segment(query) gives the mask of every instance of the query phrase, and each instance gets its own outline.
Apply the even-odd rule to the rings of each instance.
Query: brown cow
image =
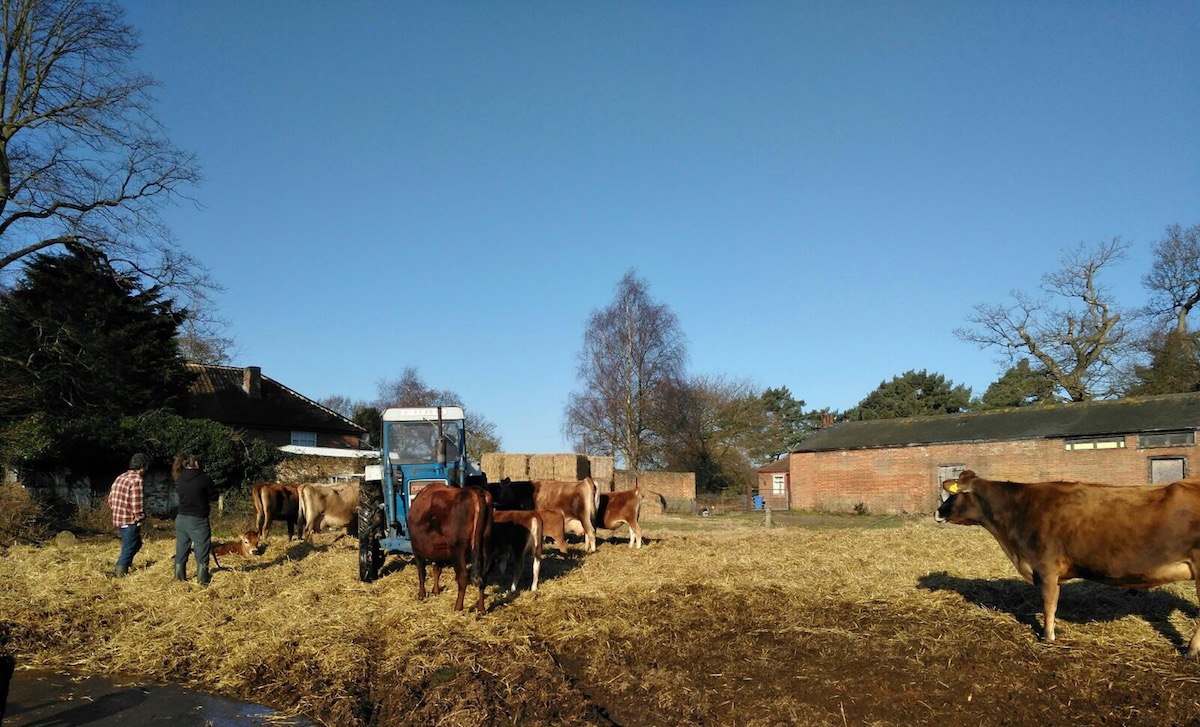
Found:
[[[493,498],[495,511],[512,510],[530,511],[534,510],[537,490],[533,481],[512,481],[507,477],[497,483],[487,483],[486,488]],[[544,536],[553,539],[560,553],[564,555],[567,553],[565,521],[562,511],[558,508],[548,509],[537,508],[537,512],[542,519]],[[582,525],[578,530],[582,532]]]
[[[542,557],[544,532],[542,519],[537,511],[503,510],[494,510],[492,516],[491,551],[494,565],[501,575],[510,556],[513,561],[513,579],[509,591],[515,592],[524,569],[525,553],[531,553],[533,561],[531,591],[537,591]]]
[[[595,552],[595,514],[597,506],[598,489],[590,476],[578,481],[554,481],[550,480],[518,481],[503,480],[499,483],[488,484],[488,489],[497,500],[497,509],[517,509],[559,512],[568,526],[577,522],[582,528],[587,552]]]
[[[303,539],[311,544],[314,533],[320,533],[325,527],[334,528],[345,527],[348,535],[357,536],[357,511],[361,487],[357,481],[338,485],[302,484],[298,486],[299,503],[298,518],[302,526]]]
[[[996,539],[1021,576],[1042,590],[1045,641],[1055,641],[1055,616],[1061,580],[1080,577],[1126,588],[1148,588],[1179,580],[1195,580],[1200,595],[1200,482],[1182,482],[1153,486],[1118,486],[1059,481],[1028,484],[984,480],[969,470],[942,484],[948,496],[935,513],[937,522],[984,526]],[[1189,641],[1188,657],[1200,654],[1200,629]]]
[[[622,522],[630,528],[629,548],[642,548],[643,541],[638,521],[642,500],[642,493],[636,484],[634,489],[608,493],[600,493],[599,498],[599,504],[596,515],[597,527],[614,531]]]
[[[458,590],[454,610],[462,611],[468,582],[468,567],[471,579],[478,584],[479,591],[476,609],[480,615],[484,612],[484,588],[489,559],[493,507],[491,495],[484,489],[477,487],[451,487],[437,482],[427,486],[414,497],[408,515],[409,535],[418,572],[418,600],[426,598],[426,564],[433,564],[433,594],[440,593],[440,575],[443,564],[451,564],[454,568]]]
[[[299,498],[296,484],[260,482],[252,485],[252,499],[256,513],[256,526],[259,539],[266,540],[273,520],[284,520],[287,525],[289,542],[295,537],[295,529],[298,518]]]

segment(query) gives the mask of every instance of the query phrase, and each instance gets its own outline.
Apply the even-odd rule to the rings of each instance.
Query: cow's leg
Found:
[[[1193,635],[1189,643],[1187,654],[1188,658],[1195,658],[1200,655],[1200,625],[1198,625],[1196,631]],[[1200,551],[1193,551],[1191,564],[1195,579],[1196,587],[1198,598],[1200,598]]]
[[[427,594],[426,589],[426,562],[420,558],[416,558],[418,581],[418,592],[417,596],[418,600],[422,600],[426,598]]]
[[[440,578],[442,569],[442,565],[438,562],[434,562],[432,566],[433,572],[433,583],[432,594],[436,596],[441,593]]]
[[[466,561],[464,554],[456,557],[453,566],[457,588],[456,600],[454,610],[459,611],[463,610],[465,595],[468,585],[468,571]]]
[[[533,564],[532,565],[532,582],[531,591],[537,592],[540,569],[541,558],[540,555],[535,552],[532,555]]]
[[[523,574],[525,553],[528,548],[514,548],[510,550],[513,560],[513,579],[509,591],[513,593],[517,591],[520,578]]]
[[[583,523],[585,538],[586,551],[593,554],[596,550],[596,530],[592,523],[586,520]]]
[[[1044,631],[1044,640],[1052,644],[1055,640],[1055,616],[1059,594],[1059,583],[1057,574],[1042,574],[1035,572],[1034,580],[1039,584],[1043,599]]]

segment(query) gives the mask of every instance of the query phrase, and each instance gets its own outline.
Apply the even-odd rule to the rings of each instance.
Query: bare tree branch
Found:
[[[1123,260],[1128,246],[1115,238],[1091,248],[1082,244],[1064,253],[1059,269],[1043,275],[1040,287],[1044,297],[1035,298],[1016,290],[1012,291],[1013,303],[1008,305],[977,304],[968,320],[973,326],[954,330],[956,337],[981,347],[1000,349],[998,362],[1012,366],[1020,357],[1031,356],[1046,370],[1048,378],[1074,402],[1115,395],[1120,390],[1121,370],[1130,352],[1132,339],[1127,323],[1108,289],[1100,283],[1102,271]]]
[[[201,179],[194,156],[173,146],[152,111],[154,79],[129,67],[139,43],[119,4],[102,0],[0,0],[0,42],[4,43],[0,76],[0,274],[10,274],[29,256],[58,246],[77,244],[103,252],[116,265],[184,295],[192,309],[214,288],[203,267],[177,247],[159,213],[164,206],[187,199],[185,191]]]

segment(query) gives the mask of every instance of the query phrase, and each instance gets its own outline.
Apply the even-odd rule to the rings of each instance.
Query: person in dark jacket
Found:
[[[207,585],[210,580],[209,560],[211,548],[210,503],[218,498],[218,491],[212,480],[201,470],[198,458],[192,453],[182,453],[176,458],[173,469],[179,501],[178,512],[175,522],[176,532],[175,579],[187,581],[186,568],[189,550],[195,550],[197,579],[201,585]]]

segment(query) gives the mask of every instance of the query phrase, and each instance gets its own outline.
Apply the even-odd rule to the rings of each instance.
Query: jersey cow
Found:
[[[982,526],[991,533],[1024,579],[1040,588],[1043,599],[1044,639],[1055,641],[1055,616],[1061,579],[1081,578],[1127,588],[1148,588],[1179,580],[1195,580],[1200,595],[1200,482],[1179,482],[1157,486],[1118,486],[1059,481],[1027,484],[983,479],[969,470],[942,484],[948,497],[937,510],[935,518],[939,522]],[[1200,651],[1200,629],[1190,640],[1187,656],[1195,658]]]
[[[443,565],[450,564],[454,568],[458,590],[454,610],[462,611],[469,578],[478,585],[479,591],[476,609],[481,614],[485,611],[484,600],[485,579],[489,560],[489,541],[491,537],[493,512],[491,495],[484,489],[477,487],[451,487],[440,483],[427,486],[414,497],[408,515],[409,535],[418,574],[418,600],[426,598],[426,565],[433,564],[433,595],[440,593],[440,576]]]
[[[272,522],[276,520],[286,521],[289,541],[293,539],[298,518],[299,502],[297,485],[266,482],[260,482],[253,485],[251,493],[256,515],[256,527],[259,539],[267,539]]]
[[[598,507],[596,516],[597,526],[609,530],[614,530],[623,523],[630,528],[629,543],[629,548],[641,548],[643,543],[640,527],[638,522],[642,500],[642,493],[636,484],[634,489],[600,494]]]
[[[360,494],[360,487],[358,482],[337,485],[303,484],[298,486],[299,505],[298,517],[302,527],[303,539],[311,544],[314,533],[320,533],[325,528],[346,528],[347,535],[357,536],[357,511]]]
[[[516,481],[503,480],[499,483],[488,484],[488,490],[493,493],[497,510],[538,510],[544,517],[546,512],[555,512],[560,514],[568,526],[574,521],[581,526],[585,539],[585,547],[588,552],[595,552],[595,515],[597,507],[598,489],[590,476],[578,481],[554,481],[550,480]]]
[[[491,553],[495,567],[502,574],[507,560],[513,560],[513,577],[509,592],[515,592],[524,570],[525,554],[530,553],[532,557],[532,580],[531,591],[537,591],[543,550],[543,539],[545,535],[542,518],[537,511],[503,510],[494,510],[492,514]]]

